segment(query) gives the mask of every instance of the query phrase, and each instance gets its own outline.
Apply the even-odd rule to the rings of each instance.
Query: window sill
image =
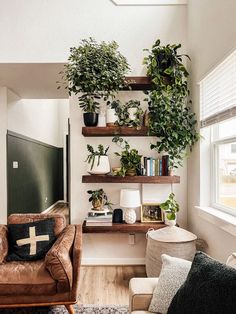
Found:
[[[236,217],[227,213],[221,211],[217,209],[210,207],[198,206],[194,207],[198,209],[198,213],[200,217],[209,222],[215,225],[226,232],[234,236],[236,236]]]

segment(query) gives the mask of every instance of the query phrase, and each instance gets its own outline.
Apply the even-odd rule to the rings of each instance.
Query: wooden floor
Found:
[[[145,270],[145,266],[82,266],[81,270],[80,283],[80,301],[84,304],[96,304],[105,305],[109,304],[120,305],[128,305],[128,292],[129,280],[134,277],[146,277]]]

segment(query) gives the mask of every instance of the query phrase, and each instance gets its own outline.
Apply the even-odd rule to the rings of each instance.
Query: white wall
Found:
[[[8,130],[21,134],[54,146],[59,147],[63,147],[64,143],[64,135],[67,131],[67,120],[69,116],[69,101],[65,99],[19,99],[16,94],[8,90],[8,107],[7,122]]]
[[[1,146],[0,153],[0,224],[5,224],[7,220],[7,170],[6,145],[7,123],[7,88],[3,87],[0,87],[0,148]]]
[[[199,90],[197,84],[210,70],[210,69],[218,64],[232,49],[236,49],[236,21],[235,17],[236,7],[236,0],[189,0],[188,9],[188,35],[189,53],[192,60],[191,65],[193,98],[194,102],[194,109],[199,115]],[[235,237],[220,229],[215,225],[203,219],[198,214],[198,210],[193,206],[199,205],[200,201],[200,151],[199,144],[195,146],[194,151],[188,163],[188,224],[190,229],[200,237],[207,241],[208,245],[208,253],[221,261],[225,261],[228,255],[235,250]]]

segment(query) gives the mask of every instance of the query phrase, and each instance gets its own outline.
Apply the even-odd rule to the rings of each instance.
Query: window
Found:
[[[236,51],[235,51],[228,57],[200,82],[201,118],[201,126],[204,134],[208,134],[206,138],[207,145],[203,142],[204,148],[204,154],[208,153],[208,158],[202,157],[202,163],[201,167],[205,167],[203,172],[201,168],[201,176],[209,175],[210,178],[205,180],[209,186],[206,190],[209,195],[209,199],[203,196],[204,202],[208,202],[207,206],[213,207],[229,213],[236,216]],[[208,168],[204,165],[205,159],[208,163],[209,171],[204,171]],[[202,183],[204,186],[204,179]]]

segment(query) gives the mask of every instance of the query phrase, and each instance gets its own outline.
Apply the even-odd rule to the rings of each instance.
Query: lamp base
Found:
[[[124,215],[124,219],[127,224],[134,224],[136,221],[136,214],[135,209],[131,208],[126,208],[128,209],[125,209]]]

